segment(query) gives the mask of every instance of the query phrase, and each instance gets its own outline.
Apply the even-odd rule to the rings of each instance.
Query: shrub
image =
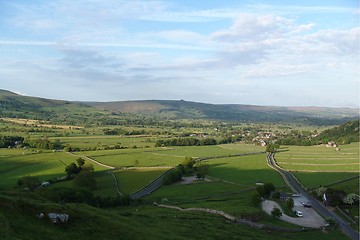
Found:
[[[181,171],[177,168],[173,169],[165,174],[163,180],[163,184],[165,185],[169,185],[175,182],[180,180],[182,177]]]
[[[292,209],[294,206],[294,200],[292,198],[289,198],[288,200],[287,198],[286,205],[289,210],[293,210]]]
[[[75,177],[73,181],[76,186],[80,187],[84,187],[90,190],[92,190],[96,189],[96,181],[92,172],[84,171],[82,172],[81,172]]]
[[[251,194],[251,201],[254,206],[258,206],[261,202],[261,196],[259,192],[255,190],[255,192],[254,190]]]
[[[271,211],[271,215],[275,218],[280,218],[282,216],[282,212],[278,207],[274,206],[273,210]]]
[[[271,192],[275,190],[275,186],[271,183],[266,183],[262,186],[264,187],[265,195],[268,196],[269,196]]]
[[[28,188],[32,191],[33,190],[39,186],[40,186],[41,182],[39,178],[38,177],[30,176],[25,176],[23,177],[22,177],[17,181],[17,185],[22,188]]]

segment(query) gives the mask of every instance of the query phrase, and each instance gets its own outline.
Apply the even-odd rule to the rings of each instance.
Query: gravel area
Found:
[[[303,207],[300,201],[304,201],[303,197],[297,197],[299,198],[294,198],[294,206],[293,211],[297,210],[302,212],[303,213],[303,217],[291,217],[287,215],[283,214],[280,218],[281,220],[294,224],[305,227],[316,228],[320,228],[324,226],[325,225],[325,221],[324,220],[315,210],[311,208],[307,208]],[[276,206],[281,209],[280,205],[274,201],[266,200],[262,202],[262,207],[264,211],[270,215],[272,210],[274,206]]]

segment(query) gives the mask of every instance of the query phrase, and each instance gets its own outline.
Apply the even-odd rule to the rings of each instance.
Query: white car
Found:
[[[303,213],[300,211],[295,211],[295,215],[298,217],[303,217]]]

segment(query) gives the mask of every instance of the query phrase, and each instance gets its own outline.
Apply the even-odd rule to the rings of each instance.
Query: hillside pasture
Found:
[[[112,166],[116,168],[139,167],[155,167],[166,166],[171,167],[177,165],[183,161],[184,157],[180,156],[166,155],[158,154],[152,150],[144,149],[121,149],[119,150],[107,150],[97,151],[85,152],[86,156],[90,157],[102,163]]]
[[[0,175],[1,179],[0,183],[0,187],[14,187],[18,179],[24,176],[37,176],[43,181],[54,178],[59,177],[66,175],[65,170],[65,166],[70,164],[72,162],[76,162],[77,156],[72,156],[64,152],[39,152],[23,149],[0,149]],[[104,168],[100,166],[94,164],[94,170],[103,170]]]
[[[328,148],[323,145],[302,147],[303,146],[290,146],[282,147],[280,151],[274,156],[278,165],[291,172],[307,187],[311,188],[331,184],[341,180],[357,176],[359,171],[359,147],[358,142],[346,145],[341,145],[339,151],[332,147]]]
[[[62,144],[69,144],[73,147],[78,147],[76,148],[91,150],[95,148],[98,149],[103,149],[109,146],[113,146],[118,145],[125,148],[137,148],[154,147],[156,139],[152,137],[136,136],[132,136],[110,135],[94,135],[96,136],[88,135],[84,135],[82,136],[60,137],[53,137],[48,139],[53,140],[60,139]]]
[[[258,155],[243,156],[239,157],[223,158],[213,159],[205,161],[209,164],[209,176],[219,179],[246,186],[250,186],[254,187],[257,182],[269,183],[273,183],[276,187],[285,186],[285,184],[280,174],[272,169],[267,164],[266,158],[266,154],[256,154]]]
[[[95,195],[103,197],[113,197],[118,195],[118,193],[116,187],[116,183],[114,177],[107,171],[100,171],[95,173],[96,187],[96,188],[93,192]]]
[[[139,190],[146,186],[154,180],[159,176],[168,170],[170,169],[168,168],[136,168],[134,169],[114,171],[113,173],[117,178],[119,185],[120,191],[124,194],[130,194]]]
[[[170,147],[162,149],[160,153],[155,153],[158,154],[167,155],[171,156],[190,157],[204,157],[223,156],[246,153],[259,152],[265,152],[265,148],[259,146],[248,144],[226,144],[222,145],[202,146],[192,146],[174,147]]]
[[[28,119],[12,118],[0,118],[0,120],[2,120],[6,122],[9,122],[23,125],[32,127],[33,126],[50,128],[59,129],[79,129],[83,128],[81,126],[65,125],[51,124],[45,121],[36,120],[32,119]]]

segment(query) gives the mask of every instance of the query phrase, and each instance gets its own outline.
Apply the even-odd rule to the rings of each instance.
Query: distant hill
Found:
[[[334,128],[328,129],[320,133],[316,138],[318,140],[323,141],[321,142],[326,143],[329,141],[333,141],[339,144],[347,144],[353,142],[359,142],[359,124],[360,124],[359,120],[354,120],[356,121],[351,121]]]
[[[181,100],[177,101],[173,100],[146,100],[144,101],[137,101],[99,102],[87,103],[90,105],[98,108],[104,110],[150,115],[154,115],[163,118],[176,119],[209,119],[229,121],[252,122],[303,122],[311,124],[326,125],[337,124],[358,118],[358,109],[342,108],[308,107],[287,107],[265,106],[246,105],[236,104],[212,104],[193,102]]]
[[[24,118],[27,119],[50,120],[55,118],[59,119],[65,119],[68,117],[75,118],[80,115],[86,114],[93,113],[95,109],[83,103],[72,102],[59,100],[55,100],[35,97],[24,96],[8,91],[4,90],[0,90],[0,117]]]
[[[19,95],[10,91],[0,90],[0,116],[5,117],[28,118],[47,120],[55,120],[64,119],[64,121],[89,121],[101,118],[110,118],[114,115],[119,114],[134,114],[138,116],[150,117],[156,119],[203,119],[240,122],[284,122],[282,123],[294,122],[319,125],[335,125],[359,118],[359,114],[357,109],[345,108],[303,107],[286,107],[264,106],[233,104],[212,104],[202,103],[180,100],[156,100],[134,101],[102,102],[76,102],[46,99]]]

